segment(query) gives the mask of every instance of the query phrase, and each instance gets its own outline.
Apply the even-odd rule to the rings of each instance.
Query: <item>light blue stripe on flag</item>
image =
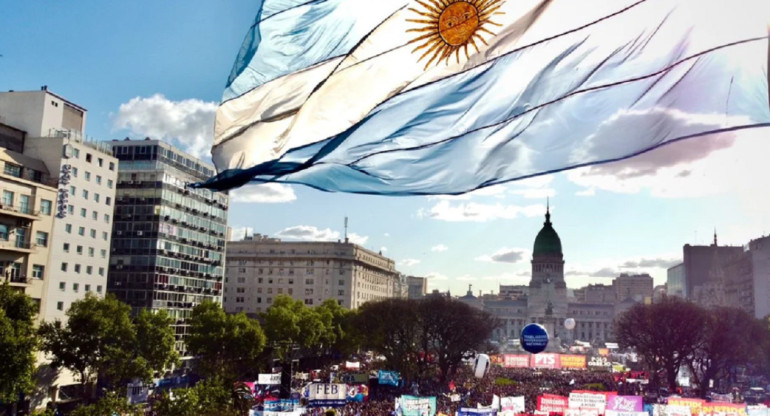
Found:
[[[719,0],[701,1],[648,0],[627,11],[597,23],[512,52],[465,71],[401,93],[386,100],[342,133],[303,147],[291,149],[281,157],[250,168],[229,170],[201,185],[223,190],[249,181],[298,183],[329,191],[398,195],[463,193],[484,186],[585,165],[623,159],[680,139],[770,125],[767,72],[769,44],[765,25],[744,17],[755,11],[750,0],[731,5]],[[215,161],[241,151],[239,142],[224,142],[215,149]],[[341,95],[355,105],[355,94],[367,92],[364,84],[360,90]],[[692,19],[693,6],[709,11]]]
[[[389,15],[406,4],[409,0],[381,0],[375,1],[347,0],[264,0],[259,6],[255,22],[247,33],[229,78],[222,100],[226,101],[239,96],[273,79],[307,68],[335,57],[345,55],[370,32]]]

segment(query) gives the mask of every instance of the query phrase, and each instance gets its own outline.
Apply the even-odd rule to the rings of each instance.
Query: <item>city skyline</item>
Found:
[[[671,145],[626,161],[533,178],[454,197],[384,197],[325,193],[304,187],[279,185],[253,186],[233,191],[229,223],[236,239],[248,231],[285,239],[335,240],[344,238],[344,218],[348,216],[350,240],[394,259],[397,270],[408,275],[429,276],[428,288],[462,294],[472,282],[475,290],[496,291],[499,284],[525,284],[529,281],[532,244],[544,218],[546,198],[550,196],[553,225],[563,241],[567,287],[576,288],[589,283],[608,283],[621,272],[652,274],[656,285],[666,282],[665,268],[681,261],[683,244],[710,244],[716,227],[720,245],[741,245],[770,231],[770,198],[762,188],[760,179],[768,173],[763,162],[770,130],[745,131],[738,136],[708,137]],[[63,5],[14,4],[0,20],[6,38],[14,43],[0,43],[1,90],[35,90],[46,84],[52,92],[88,109],[86,134],[101,140],[150,137],[164,140],[194,155],[208,160],[214,111],[243,33],[253,18],[255,5],[244,0],[221,5],[205,4],[185,9],[181,3],[104,4],[93,2]]]

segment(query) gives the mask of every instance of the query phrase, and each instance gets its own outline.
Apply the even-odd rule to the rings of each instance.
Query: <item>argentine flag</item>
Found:
[[[587,165],[624,159],[675,141],[736,130],[770,126],[770,106],[768,102],[768,29],[770,1],[760,0],[263,0],[234,65],[216,117],[212,155],[219,174],[198,186],[224,190],[248,183],[280,182],[301,184],[328,191],[394,195],[455,194],[509,181]]]

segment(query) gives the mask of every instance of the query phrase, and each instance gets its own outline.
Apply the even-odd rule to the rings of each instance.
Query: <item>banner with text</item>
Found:
[[[504,354],[502,359],[502,363],[503,367],[510,368],[529,368],[530,356],[525,354]]]
[[[537,410],[542,412],[555,413],[559,413],[563,414],[564,410],[568,408],[568,398],[563,396],[548,394],[544,394],[540,396],[538,396],[537,402]]]
[[[400,376],[399,372],[392,371],[378,370],[378,383],[381,385],[385,385],[398,386]]]
[[[623,396],[615,395],[608,398],[606,409],[607,411],[628,412],[642,412],[644,409],[643,398],[640,396]]]
[[[344,384],[336,384],[314,383],[309,386],[308,397],[310,407],[341,407],[346,405],[347,401],[347,386]]]
[[[525,396],[513,396],[511,397],[502,397],[500,401],[500,410],[502,415],[508,416],[526,412],[525,411]]]
[[[689,408],[692,415],[700,415],[702,411],[702,407],[705,402],[703,399],[672,397],[668,397],[668,405],[679,406],[685,406]]]
[[[586,369],[586,356],[582,355],[575,355],[561,354],[559,357],[560,361],[560,365],[562,369]]]
[[[746,404],[721,403],[717,402],[705,402],[702,407],[702,416],[747,416]]]
[[[475,409],[473,408],[460,408],[457,413],[457,416],[497,416],[497,410],[492,408]]]
[[[621,411],[606,410],[604,416],[649,416],[648,412],[643,411],[639,412],[633,411],[629,412]]]
[[[275,374],[258,374],[258,385],[281,385],[281,376],[280,372]]]
[[[531,355],[531,359],[530,363],[532,368],[543,369],[559,369],[560,365],[559,354],[545,353]]]
[[[565,410],[564,416],[599,416],[599,410],[594,408],[569,408]]]
[[[396,414],[400,416],[435,416],[437,407],[436,397],[422,397],[406,395],[402,395],[401,397],[396,399]]]
[[[597,409],[602,414],[604,413],[607,402],[607,398],[604,394],[600,393],[576,392],[572,392],[569,396],[569,408],[579,409],[582,408],[586,408]]]

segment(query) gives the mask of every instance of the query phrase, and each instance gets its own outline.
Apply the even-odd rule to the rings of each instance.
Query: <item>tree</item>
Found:
[[[129,416],[143,416],[144,413],[139,406],[130,404],[125,396],[114,392],[110,392],[96,402],[92,404],[79,406],[68,415],[73,416],[112,416],[116,415]]]
[[[34,387],[33,378],[35,367],[35,353],[38,343],[34,328],[34,317],[36,313],[36,307],[30,298],[23,293],[12,289],[7,282],[0,286],[0,375],[0,402],[7,403],[16,403],[20,393],[29,392]]]
[[[322,344],[339,353],[344,354],[351,351],[353,348],[354,339],[351,335],[351,319],[353,315],[352,311],[343,307],[335,299],[328,299],[315,308],[315,312],[324,324],[326,330],[322,335],[321,340]]]
[[[427,354],[423,354],[423,359],[429,356],[434,357],[437,362],[441,384],[445,383],[455,372],[463,359],[470,358],[483,348],[497,325],[496,321],[490,314],[472,307],[462,302],[444,297],[429,297],[419,301],[419,312],[422,324],[421,345]]]
[[[226,314],[220,305],[209,301],[205,301],[194,308],[190,320],[190,332],[186,340],[188,350],[197,357],[196,366],[204,377],[218,377],[227,382],[232,383],[258,365],[258,361],[266,341],[264,332],[257,321],[249,318],[243,313],[232,315]]]
[[[149,381],[153,375],[152,372],[170,368],[178,363],[179,359],[179,355],[175,348],[175,334],[172,326],[173,320],[166,310],[152,311],[144,309],[136,316],[134,323],[136,332],[135,355],[137,359],[142,359],[146,361],[146,367],[149,371],[144,380]]]
[[[658,370],[665,369],[667,384],[673,391],[676,387],[676,376],[681,366],[689,362],[701,345],[705,319],[703,309],[692,303],[674,298],[668,298],[661,302],[650,305],[637,304],[617,318],[615,325],[615,334],[621,348],[632,348],[641,356],[657,382]]]
[[[710,380],[716,380],[729,377],[731,370],[740,365],[747,365],[753,362],[758,353],[761,353],[763,346],[760,342],[762,329],[760,323],[752,316],[742,309],[726,307],[718,307],[704,312],[703,338],[690,364],[691,371],[695,377],[695,382],[699,386],[701,395],[705,397],[708,390]]]
[[[332,312],[327,309],[325,313],[325,320],[314,310],[306,306],[303,301],[294,299],[285,295],[279,295],[274,299],[273,303],[262,316],[267,337],[278,358],[283,362],[291,359],[290,355],[293,348],[315,349],[322,346],[324,341],[333,341],[334,335],[331,327],[333,320]]]
[[[87,292],[86,297],[73,303],[68,311],[66,325],[59,321],[42,323],[39,332],[43,341],[43,348],[51,357],[51,366],[55,369],[62,367],[70,370],[79,375],[85,399],[90,398],[90,392],[87,386],[96,381],[97,374],[103,376],[110,386],[114,386],[123,381],[142,376],[145,372],[142,363],[136,361],[128,348],[136,343],[136,335],[130,317],[130,307],[108,294],[104,299]]]
[[[238,408],[234,402],[233,392],[220,379],[206,379],[190,388],[172,390],[171,394],[164,392],[158,399],[151,402],[152,416],[239,416],[244,413],[242,409]]]
[[[408,380],[412,379],[417,373],[417,360],[421,350],[419,345],[421,330],[420,314],[416,302],[404,299],[387,299],[376,302],[367,302],[360,307],[354,321],[354,327],[357,333],[362,334],[362,346],[370,349],[384,356],[389,368],[400,372],[403,377]]]

